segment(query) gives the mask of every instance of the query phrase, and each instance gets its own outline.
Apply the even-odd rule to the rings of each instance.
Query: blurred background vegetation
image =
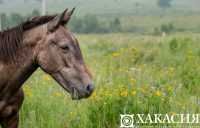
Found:
[[[181,32],[188,31],[196,32],[200,32],[200,17],[199,15],[200,9],[198,6],[200,2],[199,0],[147,0],[103,0],[99,1],[91,0],[48,0],[47,5],[47,9],[49,14],[61,12],[63,10],[68,7],[68,8],[77,7],[76,13],[72,21],[69,25],[73,32],[80,33],[118,33],[122,32],[126,33],[128,32],[144,34],[150,34],[159,35],[163,33]],[[12,0],[12,2],[9,0],[0,0],[0,12],[2,20],[1,24],[3,29],[5,29],[16,25],[26,20],[31,17],[41,15],[41,0]]]

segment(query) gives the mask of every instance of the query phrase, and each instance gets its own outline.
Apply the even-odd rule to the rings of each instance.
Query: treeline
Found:
[[[7,15],[4,13],[1,14],[1,26],[3,30],[10,28],[19,24],[27,20],[32,17],[39,16],[40,14],[38,10],[33,10],[32,13],[25,16],[23,16],[17,13],[12,13],[9,15]]]
[[[169,34],[178,31],[185,31],[183,30],[177,30],[173,23],[167,23],[159,25],[153,28],[153,31],[148,31],[148,29],[140,26],[135,26],[129,25],[129,27],[124,27],[124,25],[122,25],[120,18],[116,17],[111,17],[107,18],[103,17],[96,17],[98,16],[87,14],[89,15],[87,15],[80,17],[73,16],[73,17],[69,23],[68,25],[71,30],[72,31],[76,33],[118,33],[125,32],[134,33],[147,34],[160,35],[163,33]],[[31,13],[25,16],[23,16],[17,13],[11,13],[10,15],[2,14],[1,15],[1,25],[3,30],[10,28],[19,24],[27,20],[32,17],[39,16],[40,16],[40,12],[37,10],[33,10]]]
[[[105,22],[106,21],[100,20],[97,16],[88,14],[82,17],[78,17],[74,16],[70,22],[69,25],[70,29],[74,32],[79,33],[105,33],[116,32],[120,32],[122,31],[120,19],[118,18],[114,18],[110,20]],[[32,13],[25,16],[23,16],[17,13],[12,13],[9,15],[4,14],[6,13],[1,14],[1,23],[2,29],[6,29],[17,25],[25,21],[30,18],[35,16],[39,16],[40,14],[38,10],[33,10],[33,12]]]
[[[73,31],[79,33],[104,33],[117,32],[121,32],[122,30],[121,23],[119,18],[113,18],[112,20],[108,20],[104,21],[103,20],[99,20],[99,18],[94,15],[90,15],[88,14],[83,17],[79,18],[80,17],[74,17],[70,23],[70,27],[72,30]]]

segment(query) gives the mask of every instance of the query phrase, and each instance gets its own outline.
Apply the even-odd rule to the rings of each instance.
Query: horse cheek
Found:
[[[48,73],[52,73],[56,71],[54,70],[57,70],[58,65],[58,61],[57,63],[56,61],[52,55],[47,52],[43,52],[39,54],[38,59],[38,63],[41,68],[46,72]]]

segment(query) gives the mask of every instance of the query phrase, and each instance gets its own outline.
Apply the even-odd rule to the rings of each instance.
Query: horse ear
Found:
[[[52,20],[47,24],[47,27],[48,31],[52,32],[53,31],[61,24],[62,24],[63,20],[67,13],[67,9],[68,10],[67,8],[62,14],[58,15]]]
[[[69,21],[71,18],[71,17],[75,10],[75,8],[72,9],[72,10],[66,13],[63,19],[62,24],[62,25],[66,25]]]

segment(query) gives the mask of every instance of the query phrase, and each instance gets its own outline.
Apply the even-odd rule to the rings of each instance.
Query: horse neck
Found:
[[[22,41],[24,47],[20,50],[20,54],[17,58],[17,59],[16,63],[7,64],[6,66],[6,70],[3,71],[12,73],[7,74],[6,85],[1,85],[0,83],[0,99],[9,100],[13,95],[17,93],[23,84],[33,73],[38,67],[34,60],[35,56],[34,57],[35,48],[37,44],[39,37],[40,39],[41,33],[41,29],[42,28],[37,28],[32,30],[31,30],[24,33],[24,38],[23,43]],[[3,89],[1,89],[1,86],[3,86]],[[40,32],[38,32],[38,29],[40,30]],[[37,29],[37,31],[35,30]]]
[[[5,74],[7,78],[5,78],[6,80],[4,81],[6,81],[4,85],[1,85],[0,85],[0,99],[8,100],[18,92],[23,84],[32,74],[37,68],[37,64],[36,66],[29,58],[31,56],[27,56],[27,57],[26,61],[25,59],[19,63],[18,61],[18,64],[11,64],[6,66],[5,72],[10,72]],[[2,89],[1,90],[1,86],[4,88]]]

